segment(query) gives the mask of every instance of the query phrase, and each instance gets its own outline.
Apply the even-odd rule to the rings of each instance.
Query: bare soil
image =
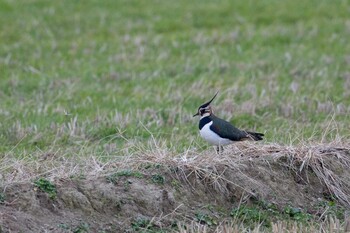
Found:
[[[230,218],[229,212],[241,203],[247,203],[259,200],[274,204],[281,208],[287,205],[301,208],[311,214],[320,215],[319,203],[323,200],[333,200],[345,208],[350,209],[345,195],[350,196],[350,171],[347,166],[350,159],[350,153],[348,149],[340,148],[328,148],[320,150],[307,160],[305,155],[290,154],[277,148],[271,148],[265,155],[246,151],[246,154],[231,154],[227,152],[219,157],[213,154],[200,156],[193,158],[192,162],[185,162],[180,159],[157,159],[157,163],[147,162],[153,159],[143,158],[136,162],[129,170],[112,168],[95,177],[78,176],[69,178],[57,178],[51,182],[55,184],[57,191],[57,198],[50,198],[48,193],[41,190],[31,182],[10,184],[1,188],[4,199],[0,205],[0,232],[134,232],[145,223],[152,225],[152,229],[176,230],[176,224],[196,221],[196,214],[201,213],[208,214],[218,221],[223,221]],[[114,173],[117,171],[128,171],[129,173]],[[324,167],[323,173],[316,169]],[[333,180],[334,178],[342,180],[338,183]],[[329,180],[319,174],[328,176]]]

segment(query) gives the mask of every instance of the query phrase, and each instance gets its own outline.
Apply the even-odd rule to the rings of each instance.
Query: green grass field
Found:
[[[199,105],[208,100],[218,89],[220,93],[213,105],[217,115],[229,120],[241,128],[266,132],[266,141],[297,144],[306,140],[332,140],[337,136],[349,139],[350,76],[348,69],[350,62],[350,45],[348,41],[350,34],[349,1],[268,1],[220,1],[216,2],[204,1],[104,1],[61,1],[57,2],[35,1],[1,1],[0,68],[1,75],[0,86],[0,149],[2,153],[15,152],[14,157],[38,150],[45,151],[54,147],[73,148],[78,147],[83,143],[92,148],[100,147],[104,143],[113,143],[122,149],[125,142],[117,133],[130,140],[145,142],[150,138],[150,133],[180,150],[194,146],[206,146],[198,136],[197,127],[198,119],[191,119]]]
[[[106,1],[88,0],[84,1],[0,0],[0,159],[1,163],[0,170],[3,174],[11,173],[19,160],[22,164],[20,168],[31,167],[27,175],[46,174],[46,170],[72,158],[78,163],[86,158],[104,162],[129,154],[133,150],[152,147],[151,142],[175,154],[190,150],[200,152],[210,147],[198,135],[198,118],[191,117],[202,103],[206,102],[219,90],[219,94],[212,105],[216,115],[230,121],[239,128],[265,133],[265,143],[275,143],[289,145],[338,141],[349,143],[350,107],[350,2],[345,0],[317,0],[209,1],[163,1],[159,0],[139,1],[130,0]],[[52,155],[58,159],[53,164],[38,168],[41,160]],[[10,176],[2,175],[3,183]]]

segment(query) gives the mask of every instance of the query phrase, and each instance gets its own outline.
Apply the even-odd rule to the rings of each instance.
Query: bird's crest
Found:
[[[201,116],[205,114],[206,113],[211,113],[211,110],[210,105],[213,100],[214,100],[218,93],[218,90],[211,100],[205,103],[199,107],[197,112],[194,116],[193,114],[193,118],[195,116],[201,115]]]

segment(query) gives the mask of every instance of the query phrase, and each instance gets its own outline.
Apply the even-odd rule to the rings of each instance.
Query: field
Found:
[[[164,1],[156,0],[80,1],[0,0],[0,232],[114,232],[118,231],[159,232],[176,231],[185,232],[224,231],[230,232],[253,231],[270,231],[282,228],[321,231],[327,228],[334,232],[345,232],[347,213],[350,209],[350,133],[350,34],[349,1],[312,0],[214,1]],[[228,147],[220,157],[198,134],[198,118],[192,118],[199,106],[210,99],[216,91],[220,92],[212,105],[216,115],[231,122],[239,128],[265,133],[265,140],[260,143],[241,143]],[[159,196],[171,200],[169,205],[160,204]],[[90,216],[102,219],[97,224]]]

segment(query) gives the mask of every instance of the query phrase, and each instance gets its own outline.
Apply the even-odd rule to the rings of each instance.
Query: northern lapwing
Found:
[[[241,130],[235,127],[230,123],[226,121],[215,116],[213,113],[210,105],[213,100],[218,95],[218,91],[211,100],[204,104],[199,107],[197,113],[192,116],[200,116],[199,127],[201,137],[211,144],[216,146],[218,153],[223,150],[223,146],[239,141],[250,140],[258,141],[263,139],[264,134],[260,133],[252,132]]]

